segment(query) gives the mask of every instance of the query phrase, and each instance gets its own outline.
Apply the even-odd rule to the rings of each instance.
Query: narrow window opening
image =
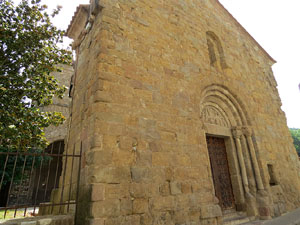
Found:
[[[207,38],[207,42],[209,54],[210,62],[212,66],[216,66],[217,63],[219,63],[222,69],[224,69],[228,68],[225,57],[223,48],[220,40],[216,34],[210,31],[208,31],[207,33],[206,31]]]
[[[273,186],[278,185],[278,182],[275,175],[273,165],[269,164],[266,166],[268,166],[268,170],[270,179],[269,182],[270,186]]]

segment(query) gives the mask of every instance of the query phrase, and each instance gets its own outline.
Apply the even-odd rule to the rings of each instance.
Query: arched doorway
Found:
[[[41,167],[36,168],[35,173],[33,189],[32,200],[32,204],[36,205],[41,203],[50,201],[51,193],[53,189],[58,188],[59,184],[58,180],[61,174],[62,170],[62,156],[54,156],[57,154],[63,154],[64,150],[64,140],[59,140],[52,143],[45,149],[45,153],[52,154],[50,155],[55,155],[45,161]]]
[[[250,120],[244,105],[229,89],[221,85],[213,84],[205,88],[202,93],[200,105],[200,116],[204,124],[208,153],[210,161],[212,176],[215,190],[215,195],[219,200],[220,207],[224,210],[232,208],[242,211],[246,211],[250,215],[257,215],[258,212],[256,204],[256,193],[260,192],[265,193],[255,147],[253,143],[253,134]]]

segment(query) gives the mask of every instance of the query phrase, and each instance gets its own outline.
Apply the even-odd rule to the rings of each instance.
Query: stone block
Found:
[[[91,148],[95,148],[96,147],[101,149],[103,144],[103,136],[101,135],[96,135],[92,137],[91,140],[91,145],[90,143]]]
[[[129,184],[125,183],[120,183],[122,184],[106,184],[105,187],[105,198],[108,199],[120,199],[124,198],[129,197]]]
[[[150,204],[152,205],[154,210],[163,211],[167,211],[176,209],[175,208],[175,198],[172,196],[168,196],[164,197],[163,196],[159,197],[155,197],[150,200]]]
[[[136,214],[142,214],[148,212],[148,199],[135,199],[133,202],[133,213]]]
[[[149,151],[145,151],[141,150],[143,151],[138,150],[137,153],[137,159],[136,164],[139,166],[149,166],[149,168],[152,164],[152,153]]]
[[[153,178],[150,178],[158,183],[161,183],[167,180],[169,180],[171,179],[167,179],[165,171],[166,170],[162,167],[151,167],[151,177]]]
[[[132,215],[128,216],[122,216],[114,218],[107,218],[105,221],[105,225],[118,225],[116,224],[125,225],[140,225],[140,217],[137,215]]]
[[[190,198],[189,195],[180,195],[176,196],[176,210],[179,211],[187,211],[191,210]]]
[[[199,222],[201,213],[200,210],[190,210],[189,213],[189,217],[192,224],[198,224]],[[222,224],[221,222],[220,224]]]
[[[153,188],[151,183],[147,184],[143,183],[131,183],[130,186],[130,195],[135,198],[145,198],[149,197],[153,194],[154,194],[152,190],[153,190]]]
[[[100,91],[96,91],[93,97],[94,98],[94,102],[103,102],[107,103],[112,102],[112,98],[110,93],[106,91],[102,91],[98,90]]]
[[[185,224],[187,220],[188,221],[189,221],[189,217],[188,212],[187,210],[179,210],[181,211],[176,211],[175,210],[174,215],[172,215],[174,223],[177,224]]]
[[[151,172],[149,168],[145,167],[132,167],[131,169],[131,173],[132,181],[137,183],[142,182],[147,182],[147,181],[149,182],[151,178]]]
[[[122,123],[124,119],[124,115],[110,112],[102,112],[100,111],[95,113],[96,119],[101,120],[112,123]]]
[[[106,149],[115,149],[113,150],[117,149],[118,137],[114,135],[103,135],[103,147]],[[101,123],[100,125],[102,125]]]
[[[271,217],[271,211],[270,207],[266,206],[260,206],[258,209],[259,214],[260,218],[260,219],[264,220],[272,218]]]
[[[91,189],[91,201],[101,201],[105,199],[105,188],[104,184],[92,184]]]
[[[104,87],[103,89],[103,85],[104,81],[100,79],[96,80],[92,86],[92,93],[94,93],[98,91],[103,91]]]
[[[51,225],[53,221],[52,219],[48,218],[44,219],[42,219],[38,220],[38,225]]]
[[[136,155],[134,151],[125,150],[121,150],[119,149],[113,152],[113,164],[117,166],[130,166],[134,164],[136,160]]]
[[[128,215],[130,216],[126,216],[125,222],[124,225],[140,225],[140,216],[138,215]]]
[[[116,218],[109,218],[105,219],[105,225],[110,225],[123,224],[122,218],[124,217],[118,217]]]
[[[181,188],[181,183],[175,182],[170,182],[170,186],[171,194],[174,195],[178,195],[182,193]]]
[[[160,143],[158,142],[153,142],[155,141],[149,143],[149,147],[152,152],[158,152],[162,151],[162,148]]]
[[[131,215],[133,211],[133,204],[131,198],[124,198],[122,199],[121,200],[121,215]]]
[[[202,205],[201,208],[201,218],[204,219],[209,219],[219,217],[223,216],[222,215],[222,211],[219,205]]]
[[[96,219],[91,219],[88,221],[88,225],[105,225],[105,220],[101,218],[94,218]]]
[[[196,194],[195,193],[188,195],[189,197],[189,207],[193,210],[200,210],[202,198],[200,197],[203,197],[199,194]]]
[[[120,216],[121,211],[120,210],[120,200],[118,199],[111,199],[107,200],[94,202],[91,204],[91,211],[90,216],[93,217],[97,218],[101,217],[115,217]]]
[[[172,215],[170,214],[174,212],[163,212],[161,211],[156,213],[154,218],[153,219],[153,224],[161,224],[172,225],[175,223],[172,220]]]
[[[37,221],[27,221],[25,222],[21,222],[20,225],[37,225]]]
[[[134,139],[130,137],[126,136],[122,136],[121,138],[120,136],[119,143],[119,147],[122,149],[131,151],[134,143]]]
[[[119,124],[113,123],[114,124],[109,124],[108,127],[107,134],[110,135],[114,135],[118,136],[120,135],[124,135],[126,130],[124,125],[123,124]]]
[[[93,151],[88,152],[86,155],[86,164],[88,165],[92,165],[103,166],[110,165],[112,162],[112,158],[113,156],[111,151],[107,149],[105,150],[99,150],[99,151],[95,148],[94,147]]]
[[[181,166],[186,167],[184,166],[189,166],[191,165],[191,161],[189,156],[186,154],[177,154],[173,157],[175,157],[175,162],[177,166]]]
[[[170,195],[170,182],[165,182],[159,186],[159,191],[162,196],[166,196]]]
[[[191,184],[186,183],[182,183],[181,186],[181,192],[184,194],[188,194],[192,192],[191,185]]]
[[[120,183],[128,181],[131,179],[130,168],[126,167],[108,167],[104,168],[98,167],[96,168],[95,168],[93,173],[94,173],[95,182],[100,183]]]
[[[170,166],[174,164],[174,157],[173,159],[174,154],[169,152],[153,152],[152,155],[152,165],[154,166],[158,166],[165,167]]]
[[[172,167],[166,167],[165,169],[164,167],[165,180],[171,181],[169,180],[174,180],[174,168]]]
[[[156,125],[156,121],[154,120],[143,117],[140,117],[138,120],[138,124],[142,127],[154,127]]]
[[[215,218],[211,218],[209,219],[202,219],[201,221],[201,225],[218,225],[218,220]]]
[[[141,214],[140,219],[140,225],[145,225],[152,224],[153,218],[150,213],[144,213],[146,214]]]

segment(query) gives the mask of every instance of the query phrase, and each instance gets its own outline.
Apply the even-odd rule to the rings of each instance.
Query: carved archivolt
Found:
[[[216,108],[212,106],[205,106],[202,112],[202,116],[203,122],[211,124],[219,125],[220,126],[227,127],[231,126],[229,124],[221,112]]]
[[[208,106],[212,106],[217,109],[226,120],[230,126],[230,127],[235,126],[246,126],[250,125],[251,127],[251,122],[248,117],[247,112],[243,103],[238,99],[236,95],[232,94],[226,87],[216,84],[208,86],[203,90],[200,103],[200,114],[202,117],[203,109]]]

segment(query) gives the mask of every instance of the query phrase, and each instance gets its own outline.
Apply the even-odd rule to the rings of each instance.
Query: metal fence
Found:
[[[42,151],[34,150],[26,152],[18,150],[14,150],[0,151],[0,218],[11,218],[33,216],[45,214],[60,214],[69,213],[71,207],[76,209],[79,190],[81,157],[82,152],[81,148],[79,154],[75,154],[75,146],[71,154],[64,153],[64,145],[63,141],[57,141],[48,146],[46,150]],[[56,189],[56,196],[54,193]]]

